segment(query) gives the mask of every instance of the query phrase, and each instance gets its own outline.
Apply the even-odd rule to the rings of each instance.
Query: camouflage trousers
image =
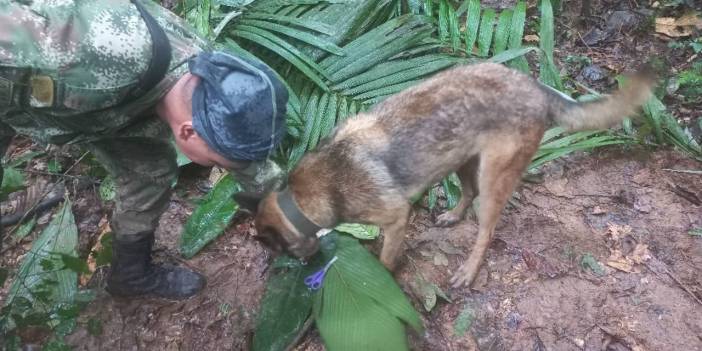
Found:
[[[136,234],[154,231],[158,224],[159,217],[167,208],[171,194],[172,185],[177,176],[176,152],[169,140],[169,130],[165,127],[160,137],[126,136],[117,136],[82,142],[78,144],[92,153],[114,179],[116,190],[116,206],[111,219],[111,228],[117,236],[133,237],[136,241]],[[0,127],[0,155],[4,155],[14,133],[11,127],[3,123]]]
[[[172,186],[178,174],[175,150],[171,141],[171,130],[164,124],[148,123],[148,127],[136,128],[141,133],[148,132],[148,137],[141,135],[118,135],[85,141],[78,144],[92,153],[114,179],[116,191],[116,206],[110,222],[113,232],[124,240],[137,240],[140,234],[155,231],[160,217],[167,209],[172,191]],[[244,195],[251,194],[256,197],[268,190],[280,186],[284,173],[272,160],[258,162],[253,162],[238,169],[229,170],[242,187]],[[4,155],[15,132],[11,127],[0,121],[0,155]],[[2,171],[0,167],[0,183],[2,179]]]

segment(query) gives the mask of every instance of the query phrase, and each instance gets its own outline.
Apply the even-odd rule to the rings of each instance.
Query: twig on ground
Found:
[[[14,225],[18,223],[23,219],[43,212],[53,207],[65,199],[63,193],[50,198],[44,200],[40,202],[28,210],[23,213],[16,213],[7,216],[3,216],[0,222],[3,227]]]
[[[302,339],[309,330],[314,322],[314,318],[310,315],[307,320],[305,322],[303,326],[293,340],[285,350],[286,351],[290,351],[294,349]]]
[[[22,171],[28,173],[33,174],[37,174],[42,175],[53,176],[70,178],[79,179],[80,177],[81,176],[67,175],[69,174],[54,173],[41,171],[31,170],[26,169]]]
[[[687,170],[669,169],[663,169],[661,170],[672,172],[683,173],[699,175],[702,175],[702,170]]]
[[[669,186],[671,191],[676,194],[685,199],[691,203],[698,206],[702,205],[702,202],[695,193],[688,190],[670,181],[667,181],[667,185]]]
[[[21,217],[15,226],[10,230],[4,233],[0,230],[0,247],[3,250],[0,250],[0,254],[3,254],[8,251],[19,245],[20,241],[17,242],[7,247],[2,247],[2,242],[6,236],[8,236],[12,234],[19,228],[21,223],[27,218],[29,213],[33,213],[37,208],[43,201],[45,197],[49,195],[56,187],[58,184],[65,183],[65,179],[62,179],[61,181],[51,184],[37,200],[37,202],[26,211]],[[61,174],[66,175],[90,153],[86,152],[78,158],[68,169]]]
[[[699,304],[702,305],[702,300],[693,293],[690,288],[678,279],[676,275],[669,270],[665,264],[659,260],[656,260],[661,263],[662,269],[674,282],[688,294]],[[651,267],[651,266],[648,262],[645,263],[646,267],[656,275],[660,276],[659,272]]]

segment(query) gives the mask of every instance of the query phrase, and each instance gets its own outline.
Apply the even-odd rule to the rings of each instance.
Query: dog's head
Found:
[[[278,193],[274,192],[269,194],[260,202],[255,220],[255,225],[257,232],[256,239],[276,253],[287,252],[299,258],[308,258],[317,252],[319,248],[319,241],[315,233],[301,233],[299,229],[286,217],[278,203]]]

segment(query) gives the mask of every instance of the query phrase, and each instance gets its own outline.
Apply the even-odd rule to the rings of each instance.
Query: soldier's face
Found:
[[[192,126],[192,113],[191,102],[193,92],[199,81],[198,77],[187,73],[181,77],[166,95],[157,107],[157,112],[171,127],[177,147],[193,162],[205,166],[212,166],[216,165],[228,169],[232,167],[232,162],[223,157],[210,148],[202,138],[201,139]]]
[[[205,166],[218,166],[226,169],[230,169],[234,166],[232,162],[217,153],[209,147],[206,143],[197,133],[193,128],[191,123],[186,122],[179,128],[179,132],[175,136],[176,144],[186,157],[195,163]]]

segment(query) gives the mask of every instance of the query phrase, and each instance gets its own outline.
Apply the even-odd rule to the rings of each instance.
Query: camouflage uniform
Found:
[[[4,153],[11,137],[16,133],[27,135],[39,142],[54,144],[79,143],[91,151],[115,179],[118,191],[116,208],[111,223],[114,231],[122,236],[155,230],[160,215],[167,207],[172,183],[177,171],[175,152],[170,140],[172,131],[155,115],[154,106],[188,69],[186,61],[209,45],[178,17],[150,1],[141,2],[165,31],[171,43],[172,57],[167,75],[155,88],[137,99],[124,103],[119,103],[136,84],[139,77],[147,68],[151,58],[152,44],[148,29],[135,6],[127,0],[34,0],[16,1],[0,0],[0,154]]]

